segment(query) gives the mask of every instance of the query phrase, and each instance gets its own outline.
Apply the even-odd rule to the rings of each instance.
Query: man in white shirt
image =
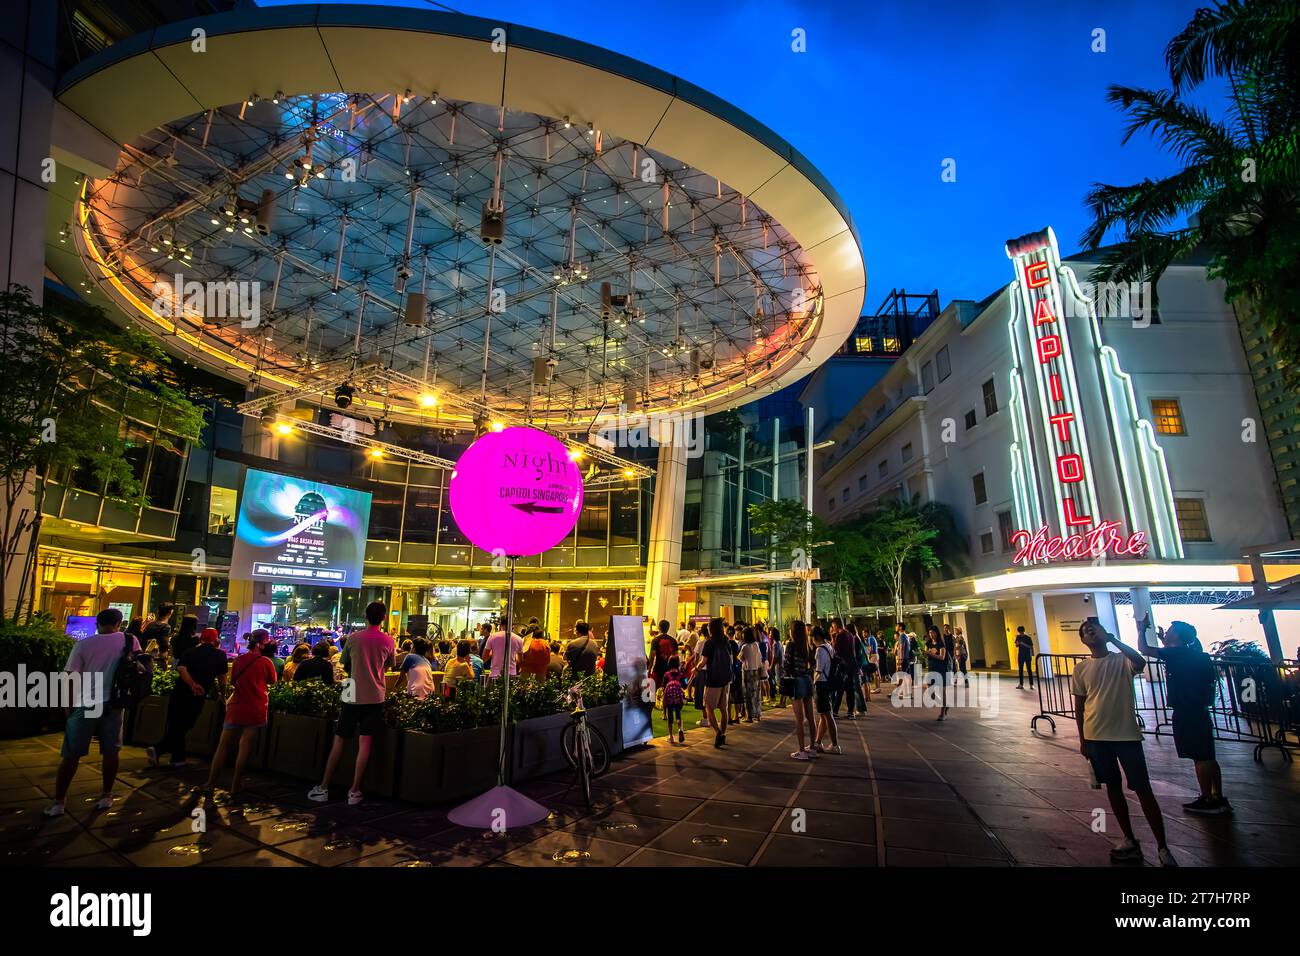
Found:
[[[490,674],[493,679],[500,678],[502,671],[502,659],[504,655],[505,639],[505,630],[499,630],[489,636],[485,645],[484,654],[484,664],[490,666]],[[513,633],[510,635],[509,666],[509,675],[513,677],[517,676],[524,645],[523,637]]]
[[[1080,628],[1080,638],[1092,655],[1075,665],[1071,678],[1081,752],[1090,762],[1096,781],[1106,788],[1112,811],[1125,839],[1111,850],[1112,860],[1140,862],[1143,857],[1132,828],[1128,806],[1121,785],[1121,767],[1129,789],[1137,795],[1145,817],[1157,842],[1160,862],[1165,866],[1177,865],[1167,845],[1163,818],[1149,779],[1142,743],[1142,734],[1135,715],[1134,679],[1147,665],[1139,652],[1122,644],[1104,629],[1097,617],[1087,618]],[[1120,654],[1113,653],[1109,647],[1113,644]]]
[[[683,647],[690,647],[692,642],[691,640],[693,636],[690,630],[683,623],[679,622],[679,628],[676,634],[676,639],[679,645]]]
[[[92,737],[98,737],[101,754],[103,791],[93,808],[100,810],[110,809],[114,801],[113,788],[118,769],[123,722],[123,710],[109,706],[107,700],[117,666],[124,654],[129,639],[131,652],[141,651],[137,638],[128,638],[121,632],[122,612],[111,607],[96,615],[96,634],[75,643],[64,670],[80,678],[80,698],[67,708],[68,714],[61,753],[62,760],[57,771],[54,802],[42,812],[47,816],[61,816],[65,811],[66,797],[81,758],[87,755]]]

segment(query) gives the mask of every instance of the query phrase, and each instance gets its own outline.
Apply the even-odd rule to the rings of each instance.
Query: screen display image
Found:
[[[96,616],[80,616],[72,615],[67,618],[64,634],[80,641],[96,633]]]
[[[360,588],[372,497],[369,493],[300,478],[250,469],[246,475],[240,500],[230,572],[232,578],[307,583],[350,588]]]

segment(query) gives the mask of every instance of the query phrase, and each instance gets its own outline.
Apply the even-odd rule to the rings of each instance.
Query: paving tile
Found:
[[[818,839],[805,835],[782,835],[773,836],[765,849],[761,851],[755,862],[757,866],[798,867],[873,867],[877,865],[877,854],[874,847]]]
[[[767,838],[766,834],[755,830],[725,827],[707,822],[688,820],[679,823],[668,829],[649,844],[650,848],[667,851],[692,858],[747,864]],[[628,862],[633,865],[637,862],[634,858]]]
[[[687,818],[688,822],[753,830],[765,833],[770,831],[775,823],[784,813],[783,808],[776,806],[730,802],[718,800],[710,800],[704,802]]]

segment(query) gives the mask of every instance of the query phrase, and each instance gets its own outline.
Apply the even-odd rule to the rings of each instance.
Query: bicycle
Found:
[[[584,801],[588,809],[592,809],[592,780],[604,773],[608,769],[610,748],[602,732],[588,722],[582,696],[581,685],[576,685],[569,690],[567,697],[574,702],[570,725],[566,726],[562,734],[562,750],[568,763],[577,773],[577,782],[581,788]]]

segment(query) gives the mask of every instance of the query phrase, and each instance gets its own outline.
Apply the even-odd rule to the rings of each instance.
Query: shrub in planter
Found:
[[[319,779],[323,772],[327,748],[331,739],[332,723],[339,715],[340,687],[312,681],[278,683],[269,689],[269,704],[271,716],[266,756],[266,768],[304,779]]]
[[[7,620],[0,621],[0,671],[15,675],[13,679],[17,680],[19,664],[24,665],[27,673],[54,673],[62,670],[75,643],[73,639],[61,633],[48,618],[39,616],[26,624],[16,624]],[[62,726],[62,711],[60,707],[33,708],[5,706],[0,708],[0,739],[40,734],[46,726]]]

